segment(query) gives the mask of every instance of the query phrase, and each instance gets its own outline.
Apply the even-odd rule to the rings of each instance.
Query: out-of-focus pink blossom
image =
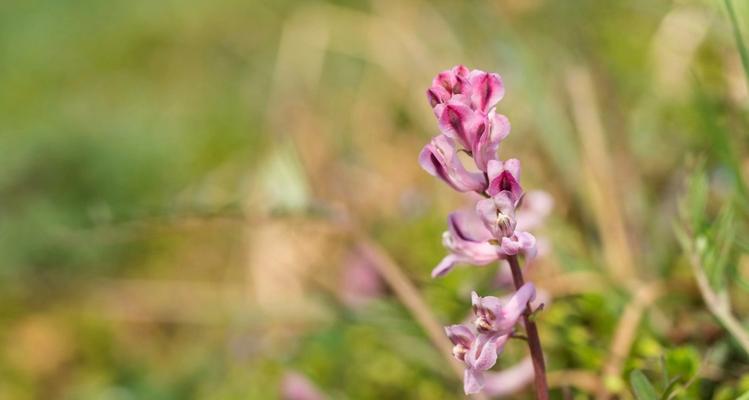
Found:
[[[287,372],[282,379],[280,390],[281,398],[284,400],[322,400],[326,398],[314,384],[305,376],[297,372]]]
[[[487,372],[485,375],[485,382],[483,390],[486,394],[494,398],[496,397],[500,398],[509,396],[517,392],[533,381],[534,373],[532,359],[528,356],[520,362],[508,368],[504,368],[499,372]]]
[[[454,143],[452,139],[443,135],[438,135],[432,139],[432,141],[424,147],[419,157],[419,161],[423,169],[431,175],[441,179],[456,190],[462,192],[477,191],[482,192],[485,188],[487,183],[483,174],[467,171],[459,159]]]
[[[384,290],[382,280],[370,260],[366,257],[364,253],[358,250],[355,250],[345,257],[339,289],[339,293],[342,301],[349,307],[359,307],[367,303],[373,299],[381,296]]]
[[[551,213],[554,203],[552,196],[547,192],[540,190],[526,192],[523,198],[522,203],[516,211],[518,222],[517,229],[523,231],[531,231],[540,227]]]

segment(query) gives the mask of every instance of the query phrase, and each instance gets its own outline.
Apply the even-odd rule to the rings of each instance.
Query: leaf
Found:
[[[737,45],[738,51],[740,55],[741,60],[744,71],[749,81],[749,52],[748,52],[741,33],[735,11],[732,4],[732,0],[724,0],[728,14],[730,19],[733,32]]]
[[[658,399],[657,394],[653,386],[643,372],[639,370],[633,370],[630,375],[630,384],[631,384],[633,393],[637,400],[654,400]]]
[[[749,400],[749,391],[747,391],[737,398],[736,400]]]
[[[672,379],[668,384],[665,389],[661,397],[661,400],[666,400],[670,398],[672,393],[680,379],[680,375]]]

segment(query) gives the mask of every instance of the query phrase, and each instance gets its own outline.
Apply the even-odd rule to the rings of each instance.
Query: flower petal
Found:
[[[510,191],[502,191],[491,198],[480,200],[476,203],[476,211],[485,227],[490,231],[495,239],[499,240],[503,237],[510,236],[514,233],[516,223],[514,204]]]
[[[466,368],[464,374],[464,390],[465,394],[473,394],[477,393],[481,391],[484,385],[484,376],[483,371],[479,371],[471,368]]]
[[[441,260],[441,262],[432,270],[431,274],[432,278],[442,277],[452,270],[455,264],[459,262],[457,257],[453,254],[449,254]]]
[[[447,136],[457,141],[467,150],[473,150],[477,139],[487,128],[487,119],[474,111],[467,105],[460,102],[454,98],[446,104],[439,118],[439,124],[441,132]]]
[[[470,172],[465,169],[458,156],[454,141],[449,137],[442,135],[438,135],[431,140],[422,150],[419,155],[419,162],[423,169],[431,175],[439,178],[456,190],[461,192],[476,191],[483,191],[486,186],[486,181],[482,173],[478,173]]]
[[[526,308],[527,304],[535,298],[535,286],[531,283],[526,283],[501,307],[500,318],[497,319],[496,328],[499,332],[510,334],[518,321],[518,320]]]
[[[453,325],[444,327],[446,334],[452,343],[457,345],[458,344],[465,346],[466,348],[470,348],[471,344],[475,338],[474,334],[471,331],[467,326],[463,325]]]
[[[487,171],[489,161],[497,158],[497,154],[501,141],[509,135],[510,127],[509,121],[504,115],[496,114],[493,110],[489,113],[488,120],[489,128],[484,130],[481,134],[479,134],[473,148],[473,157],[477,167],[483,171]]]
[[[502,397],[511,395],[517,392],[527,385],[531,383],[534,377],[533,363],[531,357],[526,357],[520,362],[512,367],[503,369],[501,372],[490,372],[485,374],[485,383],[483,389],[486,394],[492,397]]]
[[[503,348],[510,335],[499,335],[492,332],[487,334],[480,334],[476,337],[470,350],[466,356],[465,362],[469,367],[484,371],[493,367],[497,360],[498,354]]]
[[[504,87],[501,79],[499,75],[494,73],[489,73],[478,70],[473,70],[469,77],[469,82],[472,88],[471,99],[475,107],[482,112],[486,113],[500,101],[504,95]]]

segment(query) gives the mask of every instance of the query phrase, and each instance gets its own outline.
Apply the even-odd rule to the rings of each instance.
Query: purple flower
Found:
[[[458,263],[463,263],[481,266],[503,259],[510,255],[523,254],[529,259],[534,257],[536,253],[536,241],[534,236],[526,232],[513,232],[508,236],[496,236],[487,228],[484,215],[478,216],[483,212],[457,211],[450,214],[448,218],[448,231],[443,233],[443,244],[450,252],[432,271],[432,278],[444,276]],[[507,230],[510,227],[501,227],[497,225],[496,233],[501,233],[503,229]],[[480,200],[478,205],[486,205],[488,201],[494,201],[494,199]],[[506,198],[510,194],[503,194],[497,198]],[[512,222],[508,222],[509,226],[512,226]]]
[[[454,357],[465,364],[464,383],[464,390],[466,394],[476,393],[480,391],[484,384],[484,372],[493,367],[496,363],[498,355],[502,351],[505,344],[509,338],[509,335],[487,334],[482,334],[474,335],[472,331],[467,327],[463,325],[453,325],[444,328],[448,337],[454,345],[453,350]]]
[[[470,328],[464,325],[454,325],[445,327],[445,332],[453,344],[453,356],[465,364],[464,385],[465,394],[478,393],[484,385],[484,373],[495,365],[498,357],[529,301],[535,297],[535,287],[529,283],[521,287],[504,305],[499,298],[490,296],[482,297],[473,292],[472,297],[473,310],[476,317],[475,325],[479,334],[474,334]]]
[[[432,270],[432,277],[438,277],[443,276],[447,273],[458,263],[467,263],[475,265],[486,265],[501,258],[501,247],[491,242],[493,238],[491,233],[482,223],[475,212],[457,211],[450,214],[448,218],[448,231],[443,233],[443,244],[451,252]]]
[[[475,292],[472,292],[472,305],[473,311],[476,317],[474,323],[479,333],[491,333],[503,335],[512,333],[515,325],[525,309],[527,304],[535,298],[535,286],[531,283],[526,283],[507,301],[503,304],[499,298],[491,296],[481,297]]]
[[[456,190],[461,192],[476,191],[483,191],[487,184],[485,177],[480,173],[470,172],[465,169],[458,156],[454,141],[450,138],[443,135],[438,135],[432,139],[430,143],[425,146],[420,154],[419,159],[420,165],[431,175],[440,178]]]
[[[476,211],[485,227],[490,231],[495,239],[500,240],[505,237],[509,237],[514,233],[517,222],[515,216],[515,202],[513,201],[511,192],[507,191],[501,191],[496,195],[487,199],[479,200],[476,204]]]
[[[522,196],[523,190],[519,183],[520,169],[520,162],[516,159],[510,159],[504,162],[495,159],[488,162],[488,166],[487,170],[489,179],[489,187],[487,192],[490,196],[494,196],[498,194],[502,191],[508,191],[511,195],[512,200],[517,203]]]

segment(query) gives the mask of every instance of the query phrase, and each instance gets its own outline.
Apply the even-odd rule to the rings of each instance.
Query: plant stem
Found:
[[[534,370],[536,394],[538,400],[548,400],[549,398],[545,367],[544,357],[536,324],[531,318],[532,311],[530,304],[527,304],[523,316],[524,323],[526,328],[527,339]],[[520,289],[524,283],[523,275],[516,256],[509,256],[508,260],[512,272],[513,280],[516,289]]]

